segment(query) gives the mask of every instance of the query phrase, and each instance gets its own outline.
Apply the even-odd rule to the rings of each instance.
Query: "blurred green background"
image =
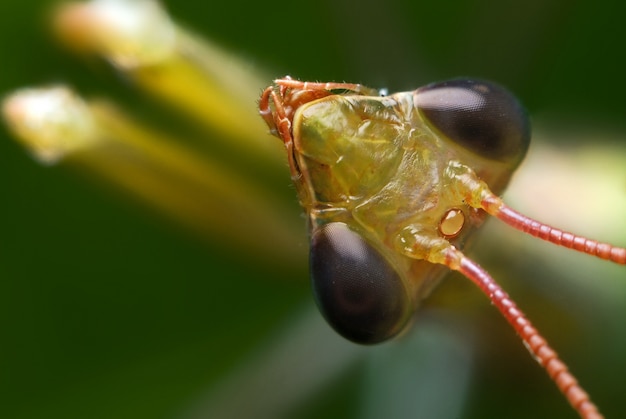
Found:
[[[251,262],[251,256],[221,244],[221,237],[198,238],[108,186],[68,167],[41,167],[3,130],[0,135],[0,245],[0,416],[8,418],[88,418],[263,417],[263,406],[283,417],[454,417],[576,417],[573,412],[484,297],[461,279],[453,276],[436,292],[404,342],[366,349],[353,347],[327,331],[312,310],[306,265],[287,271],[280,264]],[[459,76],[486,78],[507,86],[524,102],[538,127],[576,134],[592,144],[610,136],[626,142],[626,25],[626,11],[618,1],[448,1],[261,1],[197,2],[171,0],[164,4],[177,21],[227,48],[273,78],[287,74],[303,80],[349,81],[396,90],[409,90],[432,81]],[[476,259],[501,281],[576,374],[608,417],[617,417],[624,411],[623,378],[626,368],[626,334],[622,320],[626,312],[625,269],[559,251],[537,258],[525,240],[498,231],[483,234],[476,246]],[[45,28],[49,1],[27,0],[0,3],[0,92],[7,93],[19,87],[64,82],[85,94],[110,97],[147,119],[153,117],[145,99],[124,79],[97,62],[79,60],[58,47]],[[563,211],[584,203],[585,191],[563,203]],[[274,184],[279,193],[292,193],[286,170],[284,181]],[[559,148],[572,148],[567,138],[554,137]],[[262,369],[274,365],[285,370],[276,376]],[[626,174],[616,195],[626,196]],[[605,206],[611,206],[614,195],[607,195]],[[618,244],[626,245],[624,231]]]

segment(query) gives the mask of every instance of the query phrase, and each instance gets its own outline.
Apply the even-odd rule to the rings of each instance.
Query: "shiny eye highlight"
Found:
[[[412,313],[410,300],[403,281],[387,260],[373,247],[358,234],[354,232],[344,223],[334,222],[325,225],[314,231],[311,239],[310,268],[313,290],[318,307],[331,326],[344,337],[357,343],[372,344],[386,340],[400,332],[407,323]]]
[[[514,96],[501,86],[483,81],[459,79],[430,84],[416,90],[414,94],[414,104],[426,122],[438,131],[461,146],[481,156],[500,161],[519,161],[524,155],[530,142],[530,125],[526,112]]]

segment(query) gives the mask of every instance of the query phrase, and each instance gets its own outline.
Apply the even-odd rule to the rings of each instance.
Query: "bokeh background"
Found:
[[[200,237],[87,173],[66,166],[39,166],[3,129],[0,133],[0,307],[0,416],[10,418],[382,417],[402,418],[575,417],[574,413],[485,298],[459,277],[453,276],[427,302],[412,331],[399,342],[372,348],[357,348],[330,333],[313,309],[305,264],[289,268],[223,244],[223,237]],[[289,74],[302,80],[347,80],[397,92],[449,77],[470,76],[493,80],[509,87],[528,108],[539,136],[567,159],[581,150],[597,150],[592,162],[615,174],[616,185],[598,199],[589,199],[594,182],[585,183],[576,163],[552,166],[551,157],[545,159],[539,183],[555,175],[568,193],[555,209],[546,202],[534,202],[533,216],[556,222],[592,201],[601,209],[568,228],[603,225],[596,233],[626,246],[623,217],[601,213],[626,200],[626,152],[626,85],[626,11],[618,1],[387,1],[232,1],[222,2],[165,1],[165,6],[178,22],[221,45],[270,78]],[[474,256],[506,287],[578,376],[608,417],[619,417],[624,411],[626,280],[624,269],[544,246],[493,225],[477,240]],[[19,87],[64,82],[85,94],[110,97],[146,121],[160,119],[165,111],[135,90],[131,83],[101,62],[77,59],[54,42],[46,27],[50,1],[6,1],[0,3],[0,92],[7,93]],[[516,204],[531,200],[532,183],[507,194]],[[272,185],[283,197],[292,194],[286,169],[284,178]],[[289,205],[298,212],[295,196]]]

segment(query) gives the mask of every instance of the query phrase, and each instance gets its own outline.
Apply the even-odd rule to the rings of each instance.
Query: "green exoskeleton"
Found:
[[[311,235],[310,270],[314,295],[321,312],[332,327],[346,338],[359,343],[370,344],[387,340],[406,328],[414,311],[449,269],[457,270],[478,285],[505,317],[576,410],[585,418],[601,417],[596,407],[562,361],[507,295],[485,270],[461,253],[467,240],[489,213],[516,228],[548,241],[622,264],[626,264],[626,250],[561,231],[530,219],[506,206],[499,197],[527,150],[530,137],[529,121],[522,106],[506,89],[488,82],[461,79],[427,85],[411,92],[402,92],[387,96],[357,84],[300,82],[287,77],[277,80],[263,92],[259,105],[260,113],[273,133],[283,140],[287,153],[291,174],[301,204],[309,218]]]

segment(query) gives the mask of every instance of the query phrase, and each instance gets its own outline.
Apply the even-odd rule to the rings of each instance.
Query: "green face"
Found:
[[[351,95],[330,95],[301,105],[294,115],[292,127],[294,154],[300,200],[310,217],[312,234],[311,272],[318,304],[329,322],[343,335],[358,342],[371,343],[386,339],[402,330],[420,299],[426,296],[446,271],[445,267],[425,262],[416,249],[410,257],[398,245],[406,234],[442,239],[461,250],[467,238],[482,222],[485,213],[467,205],[466,177],[478,178],[488,184],[493,192],[500,193],[526,152],[529,140],[529,127],[525,113],[513,96],[498,86],[483,82],[455,80],[385,97]]]
[[[402,149],[403,135],[398,135],[402,129],[402,121],[394,106],[396,102],[388,98],[349,96],[329,96],[301,107],[296,114],[293,127],[295,151],[299,165],[312,198],[310,205],[315,206],[351,207],[356,203],[365,199],[388,184],[397,171],[402,159]]]
[[[352,212],[381,193],[386,195],[385,211],[418,213],[434,205],[435,200],[440,207],[450,207],[463,202],[441,202],[442,196],[430,196],[429,191],[441,190],[452,161],[472,168],[488,185],[494,193],[501,193],[526,151],[529,139],[528,121],[522,108],[510,94],[498,86],[481,82],[458,80],[424,87],[413,92],[400,93],[387,97],[378,97],[351,95],[332,95],[302,105],[295,114],[293,122],[294,154],[302,177],[299,181],[305,192],[301,198],[302,204],[308,211],[325,208]],[[421,197],[421,202],[412,197]]]

